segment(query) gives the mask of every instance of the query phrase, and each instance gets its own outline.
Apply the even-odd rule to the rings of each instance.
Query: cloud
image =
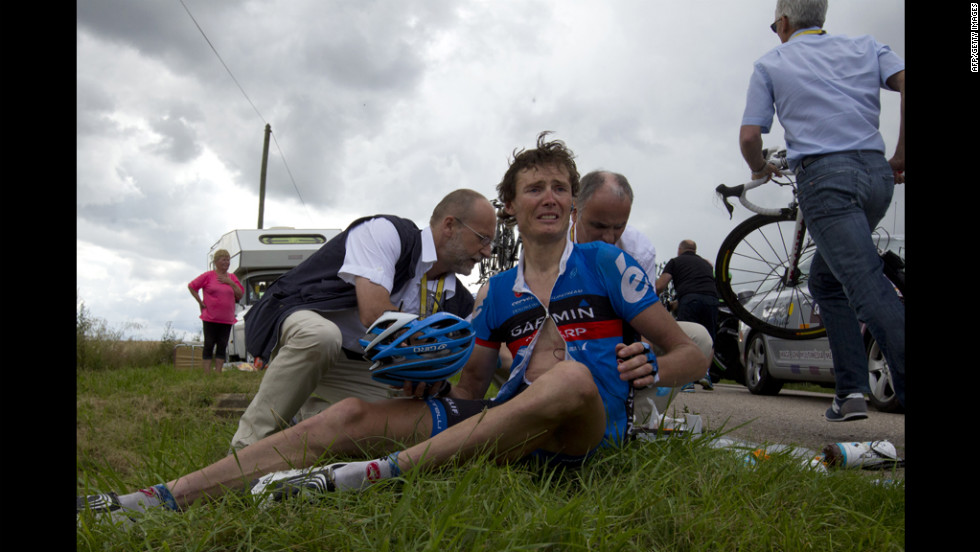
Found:
[[[773,0],[674,2],[638,0],[407,0],[403,1],[281,0],[149,2],[91,0],[77,4],[77,257],[79,294],[94,315],[111,320],[144,320],[143,337],[157,338],[168,320],[179,330],[195,334],[200,323],[185,284],[207,268],[208,247],[230,229],[256,227],[265,124],[272,127],[267,169],[264,226],[341,228],[360,215],[393,212],[425,225],[436,201],[454,188],[467,187],[491,196],[515,148],[531,147],[539,131],[552,130],[576,152],[581,173],[600,168],[625,173],[638,193],[632,222],[651,237],[665,261],[681,238],[694,238],[703,252],[715,249],[738,220],[730,220],[712,192],[719,182],[736,183],[747,175],[736,141],[752,61],[777,44],[770,30]],[[874,35],[904,56],[904,3],[892,0],[832,4],[826,27],[833,33]],[[889,148],[897,135],[897,95],[884,93],[882,131]],[[778,126],[765,142],[775,145],[783,139]],[[894,224],[904,226],[904,202]]]

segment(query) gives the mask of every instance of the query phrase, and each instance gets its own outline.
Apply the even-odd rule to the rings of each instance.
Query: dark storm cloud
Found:
[[[776,0],[669,2],[662,0],[159,0],[86,0],[77,2],[77,216],[78,282],[82,300],[98,315],[121,322],[132,316],[159,326],[180,316],[178,327],[194,331],[199,325],[185,283],[205,269],[208,247],[230,229],[255,227],[264,127],[272,125],[264,225],[341,228],[358,215],[381,212],[397,213],[425,224],[436,200],[455,187],[469,187],[491,196],[514,148],[532,147],[538,131],[551,129],[577,153],[581,172],[601,167],[626,174],[638,195],[632,218],[666,256],[681,238],[693,237],[706,251],[716,247],[734,224],[713,200],[713,186],[747,177],[736,136],[752,61],[778,43],[768,28]],[[874,34],[904,56],[904,3],[896,0],[832,3],[828,23],[830,33]],[[894,144],[897,110],[886,92],[881,122],[886,144]],[[766,144],[782,140],[781,129],[774,129]]]

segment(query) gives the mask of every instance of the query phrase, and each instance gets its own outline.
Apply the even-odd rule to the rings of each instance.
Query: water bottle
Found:
[[[886,466],[895,466],[904,464],[903,460],[898,459],[896,450],[893,444],[886,440],[881,441],[859,442],[840,442],[831,444],[824,447],[823,452],[825,461],[829,466],[849,468],[872,468]]]

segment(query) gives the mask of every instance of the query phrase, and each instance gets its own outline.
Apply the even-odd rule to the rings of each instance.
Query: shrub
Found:
[[[78,301],[76,317],[76,370],[107,370],[133,366],[149,366],[171,362],[174,346],[183,340],[183,335],[179,339],[170,322],[167,322],[164,333],[160,341],[150,342],[135,341],[131,338],[124,339],[125,332],[140,329],[139,324],[128,323],[121,329],[114,329],[103,319],[92,316],[85,306],[84,301]]]

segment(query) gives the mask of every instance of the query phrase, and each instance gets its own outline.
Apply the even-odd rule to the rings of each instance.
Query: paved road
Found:
[[[706,391],[696,384],[694,393],[679,393],[667,411],[668,416],[679,417],[686,406],[687,412],[701,415],[705,429],[736,428],[727,436],[759,443],[799,445],[819,452],[825,445],[838,442],[887,440],[894,444],[900,458],[905,459],[905,415],[879,412],[869,405],[867,419],[857,421],[833,423],[825,421],[824,412],[830,403],[831,395],[804,391],[782,390],[777,396],[760,396],[751,394],[744,386],[731,384],[715,384],[715,391]]]

